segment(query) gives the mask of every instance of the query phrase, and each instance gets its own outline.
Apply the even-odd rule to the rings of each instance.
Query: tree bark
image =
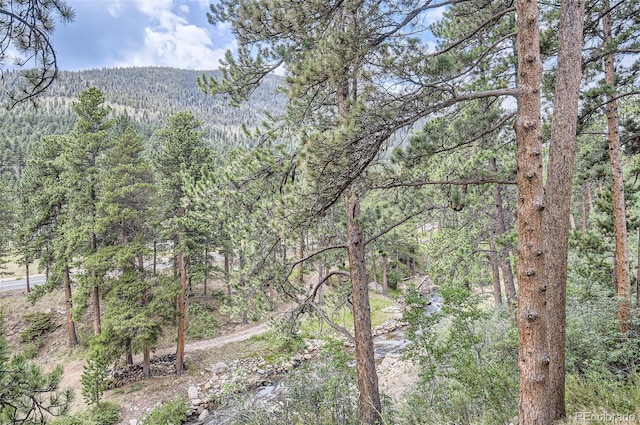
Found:
[[[187,317],[187,302],[186,297],[188,288],[187,263],[187,259],[185,254],[182,252],[177,255],[180,269],[180,286],[181,290],[179,295],[178,306],[178,337],[176,353],[176,371],[177,375],[181,375],[183,372],[184,358],[185,340]]]
[[[582,74],[581,69],[584,11],[584,0],[562,0],[558,40],[558,64],[554,97],[549,160],[547,171],[545,207],[543,225],[545,238],[544,242],[545,278],[547,302],[547,335],[550,358],[549,381],[554,420],[560,420],[566,417],[565,401],[566,282],[567,278],[568,245],[571,217],[571,201],[573,168],[576,146],[576,138],[580,85]]]
[[[368,290],[368,282],[365,259],[365,244],[362,230],[359,223],[360,213],[360,203],[358,195],[351,192],[344,197],[347,222],[347,240],[346,245],[348,250],[351,282],[351,291],[353,307],[355,342],[356,370],[359,393],[360,423],[365,424],[377,424],[382,423],[381,412],[381,404],[375,363]]]
[[[544,275],[543,216],[544,205],[541,118],[541,72],[540,45],[537,1],[517,0],[516,5],[518,20],[518,68],[518,94],[517,99],[518,113],[514,124],[517,144],[518,220],[518,237],[519,259],[517,271],[519,287],[517,320],[519,333],[519,355],[518,359],[520,382],[519,424],[551,425],[553,421],[550,405],[549,380],[549,356],[546,331],[546,290],[543,279]]]
[[[224,275],[227,288],[227,294],[230,298],[231,297],[232,291],[230,280],[230,261],[228,252],[225,249],[224,256]]]
[[[304,232],[303,232],[300,237],[299,246],[299,257],[297,257],[301,259],[304,258],[305,244],[305,237]],[[302,287],[304,283],[304,261],[302,261],[299,265],[299,282],[301,286]]]
[[[620,143],[617,101],[615,99],[615,74],[614,53],[608,53],[605,57],[605,81],[611,90],[606,97],[607,102],[605,107],[608,131],[608,140],[612,177],[612,191],[615,249],[615,274],[617,279],[618,315],[619,324],[621,332],[626,333],[631,329],[631,289],[629,265],[629,257],[623,172],[622,167],[622,156]],[[603,17],[604,46],[606,50],[613,41],[609,0],[604,0],[603,7],[606,12]]]
[[[78,346],[78,340],[72,314],[72,292],[71,288],[70,271],[67,263],[65,265],[63,272],[63,282],[65,295],[66,317],[67,330],[69,342],[69,346],[73,348]]]
[[[502,298],[500,277],[499,268],[498,258],[495,241],[494,239],[494,235],[489,235],[489,259],[491,267],[492,277],[492,285],[494,300],[497,306],[502,304]]]

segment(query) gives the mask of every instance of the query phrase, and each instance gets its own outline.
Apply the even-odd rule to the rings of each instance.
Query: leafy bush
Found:
[[[53,321],[53,313],[36,312],[27,313],[23,316],[24,320],[31,324],[20,334],[20,342],[23,343],[32,342],[47,332],[55,331],[60,326]]]
[[[50,425],[115,425],[119,420],[119,410],[118,406],[112,403],[103,403],[95,408],[68,416],[57,418],[52,421]]]
[[[441,287],[445,303],[443,315],[425,315],[423,308],[424,301],[414,293],[415,300],[407,299],[412,308],[408,317],[412,325],[409,334],[414,343],[409,354],[420,361],[422,380],[413,393],[408,396],[406,404],[398,413],[397,422],[409,424],[475,423],[492,424],[507,424],[517,415],[518,391],[517,353],[518,336],[516,328],[504,310],[481,307],[478,299],[470,295],[463,286]]]
[[[220,322],[205,308],[199,304],[190,304],[188,312],[188,324],[187,333],[188,337],[196,339],[210,338],[216,335],[216,329],[220,327]]]
[[[163,405],[150,412],[142,421],[142,425],[180,425],[183,421],[187,419],[187,406],[185,400],[176,397],[175,399],[164,403]]]

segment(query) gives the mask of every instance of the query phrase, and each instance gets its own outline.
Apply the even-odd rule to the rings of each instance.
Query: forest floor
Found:
[[[108,390],[102,400],[117,404],[120,408],[123,425],[129,425],[131,419],[140,419],[147,412],[167,401],[179,396],[185,398],[189,386],[196,385],[205,379],[207,367],[219,362],[229,362],[242,358],[267,356],[273,353],[274,348],[265,338],[251,338],[269,331],[268,320],[274,316],[286,314],[288,306],[282,305],[261,320],[244,325],[238,321],[225,319],[217,330],[214,338],[196,341],[188,341],[185,350],[185,361],[189,367],[184,375],[157,377],[125,385],[119,388]],[[82,386],[80,380],[88,351],[85,346],[69,350],[66,336],[64,304],[62,291],[55,291],[40,299],[33,305],[27,301],[24,290],[14,290],[0,293],[0,308],[3,312],[5,333],[11,346],[24,350],[25,346],[19,343],[19,335],[27,325],[23,317],[25,313],[36,310],[43,312],[54,312],[55,321],[61,326],[41,340],[36,348],[37,354],[33,360],[47,370],[51,370],[58,365],[62,365],[64,372],[60,389],[73,388],[76,396],[72,406],[72,411],[83,410],[87,407],[82,398]],[[152,355],[175,354],[175,344],[167,338]],[[90,335],[91,318],[87,316],[86,320],[77,322],[79,335]],[[133,357],[135,363],[141,362],[141,355]],[[396,366],[393,375],[399,373]]]

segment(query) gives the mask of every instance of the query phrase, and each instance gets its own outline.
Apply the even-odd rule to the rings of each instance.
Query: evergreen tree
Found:
[[[109,379],[107,368],[108,363],[101,351],[94,346],[91,351],[86,364],[83,368],[83,372],[81,376],[82,392],[85,402],[89,405],[94,405],[99,406],[100,399],[108,387]]]
[[[45,424],[51,416],[59,416],[67,413],[73,398],[73,391],[68,389],[58,393],[58,388],[62,377],[63,369],[58,366],[53,371],[46,373],[37,365],[27,360],[21,355],[10,356],[10,348],[6,340],[2,315],[0,311],[0,423],[32,425]]]
[[[95,336],[100,333],[100,290],[101,282],[108,266],[104,264],[104,258],[98,255],[97,210],[100,187],[100,170],[104,167],[103,159],[110,146],[109,136],[107,131],[112,122],[108,117],[111,111],[110,107],[104,105],[104,93],[93,87],[82,92],[71,108],[77,117],[74,129],[70,135],[64,138],[65,144],[61,159],[64,163],[64,171],[62,177],[64,186],[67,191],[69,217],[65,224],[65,234],[73,256],[85,257],[84,266],[85,271],[80,278],[80,283],[91,293],[93,313],[93,328]]]
[[[178,311],[177,359],[176,368],[178,374],[182,374],[183,366],[188,306],[187,299],[189,288],[189,265],[195,253],[200,251],[198,244],[208,232],[201,220],[194,216],[193,209],[185,206],[185,186],[190,182],[195,182],[201,179],[203,169],[212,159],[212,152],[205,144],[200,130],[201,124],[191,113],[181,112],[171,117],[165,127],[155,133],[156,149],[152,157],[152,163],[155,171],[159,197],[162,201],[163,216],[165,220],[162,224],[162,232],[174,245],[174,268],[177,267],[180,278],[180,291],[176,306]]]
[[[15,56],[15,65],[22,67],[28,64],[30,68],[21,72],[24,82],[16,87],[3,87],[3,96],[8,106],[12,107],[21,102],[32,101],[50,87],[58,74],[58,68],[56,54],[50,38],[55,28],[55,21],[59,20],[64,23],[72,21],[75,15],[73,9],[63,0],[39,0],[26,2],[15,0],[11,0],[0,4],[0,29],[5,35],[0,43],[0,65],[4,66],[8,58]],[[6,73],[2,72],[3,81]]]

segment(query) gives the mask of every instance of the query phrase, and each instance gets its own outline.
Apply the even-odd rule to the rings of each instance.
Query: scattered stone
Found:
[[[190,386],[188,389],[188,398],[192,400],[198,398],[198,391],[197,387],[193,386]]]
[[[203,404],[203,400],[198,398],[193,398],[195,399],[191,399],[191,404],[194,406],[199,406]]]
[[[208,409],[205,409],[199,414],[198,419],[202,421],[203,420],[209,416],[210,414]]]
[[[228,365],[226,363],[222,362],[217,362],[219,363],[214,364],[211,368],[212,373],[217,374],[217,375],[226,373],[229,369]]]
[[[138,420],[136,419],[130,419],[129,421],[129,425],[138,425]]]

